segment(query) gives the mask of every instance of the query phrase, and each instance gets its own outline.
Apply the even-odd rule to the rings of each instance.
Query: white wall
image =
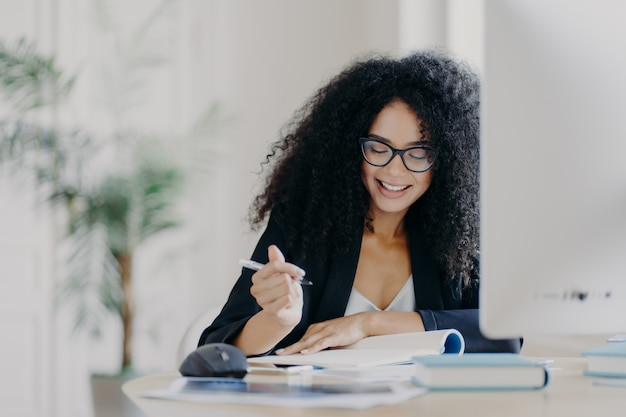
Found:
[[[0,414],[24,417],[44,416],[56,401],[54,390],[55,350],[55,325],[50,319],[52,308],[50,294],[53,283],[49,272],[54,266],[51,257],[52,243],[46,231],[50,226],[47,210],[35,207],[34,200],[29,192],[32,184],[16,186],[0,178],[0,381]],[[23,31],[43,39],[48,32],[50,23],[43,17],[49,9],[48,4],[33,0],[0,3],[0,39]],[[44,41],[41,46],[43,51],[50,53],[51,43]]]

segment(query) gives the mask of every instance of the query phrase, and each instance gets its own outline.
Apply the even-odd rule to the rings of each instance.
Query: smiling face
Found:
[[[363,160],[362,165],[362,180],[370,195],[370,214],[376,218],[382,215],[395,214],[403,216],[412,204],[418,200],[427,190],[431,184],[432,174],[431,170],[419,173],[409,171],[402,162],[400,155],[395,155],[387,165],[378,167],[374,166]],[[399,100],[394,100],[384,107],[373,121],[368,133],[368,137],[388,144],[393,148],[401,150],[430,143],[428,138],[423,137],[421,130],[421,121],[413,110],[405,103]]]

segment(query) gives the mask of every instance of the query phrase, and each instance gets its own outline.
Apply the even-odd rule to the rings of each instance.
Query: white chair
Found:
[[[196,349],[202,331],[212,323],[221,310],[221,305],[220,307],[216,307],[202,313],[196,317],[186,329],[182,337],[177,350],[177,365],[180,365],[187,355]]]

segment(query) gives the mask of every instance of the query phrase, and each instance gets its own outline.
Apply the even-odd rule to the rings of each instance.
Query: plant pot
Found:
[[[123,392],[121,388],[124,383],[139,376],[138,374],[130,373],[113,375],[103,375],[95,374],[91,376],[92,399],[94,412],[94,417],[147,417]]]

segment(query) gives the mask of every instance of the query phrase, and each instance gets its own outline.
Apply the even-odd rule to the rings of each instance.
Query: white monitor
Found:
[[[482,331],[489,337],[514,337],[529,334],[585,334],[626,332],[626,0],[486,0],[485,6],[483,88],[481,102],[481,255],[480,323]]]

